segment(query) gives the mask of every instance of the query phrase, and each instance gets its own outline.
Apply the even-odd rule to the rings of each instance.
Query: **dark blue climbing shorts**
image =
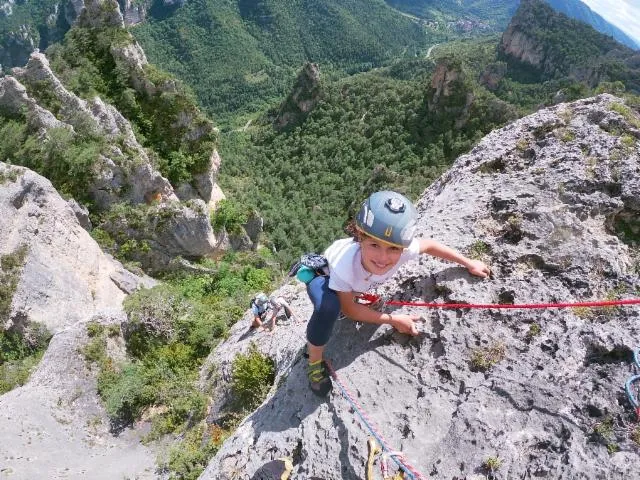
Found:
[[[307,325],[307,339],[313,346],[324,346],[328,341],[330,337],[337,319],[340,313],[340,303],[336,291],[329,289],[329,276],[317,276],[307,284],[307,292],[314,307],[313,313]]]

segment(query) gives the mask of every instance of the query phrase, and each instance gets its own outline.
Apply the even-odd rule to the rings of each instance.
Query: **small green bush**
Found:
[[[489,457],[483,462],[483,466],[486,471],[491,474],[495,473],[502,465],[502,461],[497,457]]]
[[[14,293],[18,285],[20,273],[25,261],[28,250],[27,246],[20,246],[13,252],[9,254],[0,256],[0,324],[3,323],[10,311]]]
[[[26,383],[32,371],[38,364],[48,345],[51,335],[44,325],[32,321],[21,330],[6,330],[0,329],[0,395]]]
[[[247,208],[229,200],[221,200],[217,205],[216,209],[211,215],[211,223],[215,232],[220,232],[223,228],[230,234],[239,234],[242,230],[242,226],[248,221],[249,215]]]
[[[541,326],[537,323],[532,323],[529,327],[529,329],[526,336],[528,340],[530,340],[537,336],[541,333]]]
[[[0,185],[7,183],[12,183],[16,181],[20,174],[20,169],[9,166],[7,168],[0,170]]]
[[[207,435],[205,426],[201,425],[188,431],[183,440],[180,444],[173,446],[170,451],[168,460],[165,467],[171,473],[169,478],[185,480],[197,480],[202,472],[206,467],[210,459],[217,451],[227,435]]]
[[[41,351],[21,359],[4,363],[0,362],[0,395],[1,395],[17,387],[25,384],[28,380],[30,375],[39,363],[44,352]]]
[[[637,115],[633,111],[632,109],[625,105],[617,102],[610,105],[610,109],[615,112],[618,113],[634,127],[636,128],[640,128],[640,120]]]
[[[273,384],[275,377],[275,366],[273,360],[263,355],[259,352],[255,343],[252,343],[246,354],[238,354],[234,360],[232,366],[232,389],[239,407],[248,410],[252,410],[260,404]]]
[[[491,251],[490,246],[485,242],[481,240],[478,240],[472,244],[469,248],[469,256],[474,259],[482,260],[487,258]]]
[[[488,347],[475,349],[473,350],[470,362],[473,371],[481,371],[483,372],[488,370],[503,359],[504,359],[506,352],[506,347],[501,343],[496,343]]]

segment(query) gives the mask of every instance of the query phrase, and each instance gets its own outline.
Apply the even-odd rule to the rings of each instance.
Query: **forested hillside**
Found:
[[[174,73],[193,88],[202,105],[220,125],[239,115],[253,113],[285,95],[297,71],[305,61],[320,62],[326,72],[333,70],[348,73],[366,70],[395,58],[420,54],[432,42],[439,41],[443,36],[392,10],[381,0],[270,0],[229,2],[218,0],[191,0],[166,18],[151,18],[144,24],[135,27],[133,31],[151,61]]]
[[[626,67],[617,72],[629,72],[629,76],[601,75],[598,84],[560,73],[542,82],[531,73],[533,68],[499,51],[500,38],[496,36],[478,40],[463,40],[439,45],[428,58],[401,61],[392,66],[338,80],[322,79],[319,104],[296,127],[283,131],[258,122],[245,131],[230,132],[221,136],[223,163],[219,182],[241,210],[248,207],[256,208],[265,216],[265,231],[284,264],[304,251],[321,250],[335,237],[340,235],[349,214],[367,194],[379,188],[395,188],[415,198],[460,154],[469,150],[476,141],[494,128],[512,119],[558,101],[568,101],[605,91],[621,94],[627,86],[632,92],[639,75]],[[610,65],[613,60],[607,55],[613,41],[585,26],[587,43],[561,43],[552,30],[543,30],[541,26],[559,21],[577,23],[559,15],[548,8],[529,18],[526,8],[520,18],[541,35],[553,39],[553,48],[576,49],[568,61],[587,62],[587,52],[593,65]],[[453,93],[438,96],[439,88]],[[564,63],[571,72],[574,65]]]
[[[265,216],[265,229],[273,245],[285,262],[303,251],[323,249],[333,236],[340,235],[347,216],[369,192],[383,188],[394,188],[415,197],[441,173],[457,155],[469,149],[473,143],[493,128],[518,115],[516,109],[502,101],[475,81],[473,71],[464,62],[448,61],[437,67],[459,75],[455,93],[446,99],[446,105],[433,105],[434,91],[431,74],[436,67],[431,60],[415,60],[379,71],[361,74],[337,81],[322,83],[319,103],[302,124],[283,133],[269,126],[257,126],[246,132],[231,132],[222,136],[222,153],[225,160],[219,181],[229,196],[245,206],[256,208]],[[464,105],[469,94],[475,99],[470,105]],[[494,51],[495,41],[488,48]]]
[[[629,90],[640,91],[640,58],[637,53],[587,25],[556,12],[544,0],[523,0],[520,5],[502,39],[501,49],[507,62],[520,61],[520,65],[516,68],[530,67],[530,75],[519,77],[530,82],[542,82],[569,76],[584,82],[592,87],[603,81],[622,81]]]

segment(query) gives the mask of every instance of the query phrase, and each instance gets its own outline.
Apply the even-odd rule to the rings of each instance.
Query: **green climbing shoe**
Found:
[[[324,397],[332,390],[332,384],[327,366],[323,359],[309,364],[308,365],[308,374],[310,385],[310,387],[314,394]]]

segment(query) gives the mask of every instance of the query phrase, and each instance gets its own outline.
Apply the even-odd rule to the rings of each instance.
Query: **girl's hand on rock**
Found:
[[[419,317],[403,314],[395,314],[391,316],[391,320],[389,323],[397,330],[401,333],[408,334],[414,336],[418,335],[418,331],[415,322]]]
[[[470,273],[476,276],[479,276],[485,278],[489,277],[490,273],[490,268],[486,264],[481,261],[477,260],[471,260],[468,265],[467,268]]]

